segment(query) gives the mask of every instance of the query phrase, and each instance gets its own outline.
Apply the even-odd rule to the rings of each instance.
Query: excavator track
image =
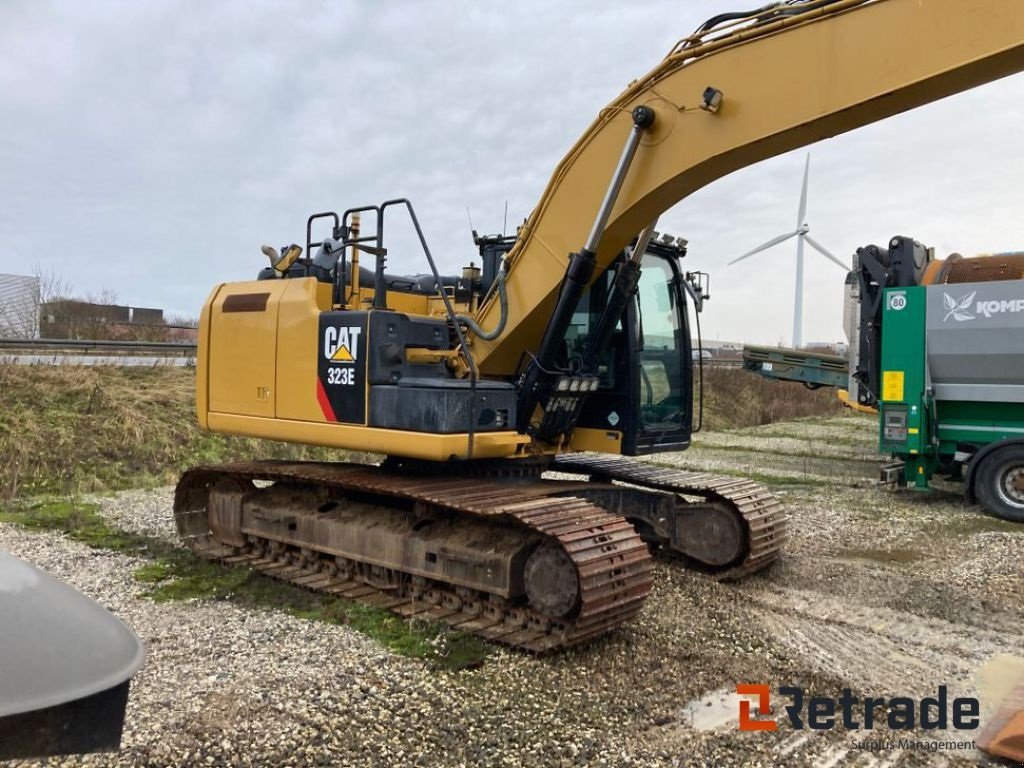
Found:
[[[653,563],[646,544],[627,521],[582,498],[555,495],[558,485],[531,480],[514,484],[478,479],[400,475],[375,467],[325,463],[257,462],[196,467],[185,473],[176,488],[174,509],[178,531],[186,544],[200,556],[250,568],[300,586],[378,606],[403,616],[443,622],[454,629],[531,652],[548,652],[606,634],[636,615],[652,588]],[[429,579],[412,568],[383,567],[372,558],[357,559],[341,555],[329,526],[340,523],[338,500],[348,498],[407,507],[410,518],[447,518],[460,527],[476,526],[493,542],[522,536],[547,565],[553,563],[556,581],[540,574],[537,589],[548,589],[554,596],[548,602],[559,604],[575,594],[570,610],[540,611],[520,594],[509,598],[438,577]],[[319,506],[275,511],[258,500],[278,486],[299,496],[311,493],[336,500]],[[288,531],[325,530],[318,541],[289,538]],[[386,525],[397,513],[380,513],[379,525]],[[259,526],[284,534],[260,535]],[[576,593],[558,582],[574,583]]]
[[[178,530],[185,543],[202,557],[242,565],[293,584],[377,606],[404,616],[442,622],[455,629],[531,652],[550,652],[608,633],[637,614],[652,588],[652,563],[647,544],[655,544],[720,579],[736,579],[764,568],[776,560],[785,540],[787,520],[777,499],[761,485],[747,480],[664,468],[626,458],[579,454],[532,466],[505,463],[486,470],[494,476],[432,475],[416,465],[378,467],[332,463],[258,462],[197,467],[184,474],[176,490],[174,508]],[[527,570],[537,556],[532,595],[528,576],[513,576],[527,585],[503,592],[500,584],[481,586],[449,572],[424,573],[414,546],[421,525],[446,519],[457,535],[434,549],[457,564],[461,556],[480,561],[509,541],[522,543],[524,555],[505,558],[517,575]],[[390,550],[373,538],[375,530],[397,525],[401,546]],[[586,476],[584,481],[542,480],[543,469]],[[353,553],[353,541],[377,541]],[[477,536],[472,542],[461,541],[471,529]]]
[[[570,454],[555,458],[550,468],[555,471],[586,475],[595,483],[618,483],[675,494],[696,499],[692,506],[713,505],[722,511],[730,513],[741,521],[746,543],[736,560],[723,566],[707,568],[718,580],[734,580],[768,567],[779,557],[787,535],[788,520],[778,499],[761,484],[745,479],[672,469],[622,457],[597,454]],[[701,565],[703,560],[692,551],[680,551],[668,544],[666,549],[686,556]]]

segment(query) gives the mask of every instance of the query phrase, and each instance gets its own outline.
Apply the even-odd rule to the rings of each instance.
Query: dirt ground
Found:
[[[0,546],[57,573],[110,606],[145,638],[150,656],[134,685],[124,748],[120,754],[85,759],[86,764],[117,765],[584,765],[885,766],[993,764],[974,749],[879,749],[864,741],[897,738],[899,734],[850,730],[738,732],[736,683],[801,686],[813,694],[837,697],[848,686],[856,696],[933,696],[942,684],[951,697],[980,695],[986,707],[986,681],[1017,669],[1008,657],[1024,655],[1024,530],[964,506],[956,484],[925,493],[878,488],[873,419],[841,415],[696,436],[694,449],[655,458],[660,463],[757,477],[782,497],[791,518],[791,535],[783,560],[766,572],[737,584],[722,584],[664,562],[657,566],[657,588],[638,619],[613,635],[580,649],[538,659],[498,649],[479,670],[439,671],[389,653],[345,627],[328,627],[200,601],[153,605],[130,580],[138,561],[115,554],[98,554],[56,535],[0,526]],[[104,502],[104,513],[126,528],[171,530],[169,489],[125,493]],[[918,731],[908,736],[928,747],[938,741],[971,741],[978,731]]]
[[[985,683],[994,673],[1019,669],[1007,656],[1024,653],[1024,528],[984,515],[979,508],[964,506],[960,484],[939,482],[936,490],[925,493],[886,490],[876,485],[875,421],[862,416],[779,423],[755,429],[704,435],[697,450],[663,459],[709,470],[756,474],[785,500],[792,521],[791,536],[783,561],[763,575],[726,590],[763,634],[767,653],[789,663],[796,675],[819,680],[823,694],[836,695],[845,686],[862,695],[934,696],[939,685],[947,685],[951,695],[981,695],[983,708],[993,692]],[[862,732],[850,732],[842,738],[812,737],[806,732],[775,735],[772,759],[786,765],[804,758],[814,765],[874,765],[971,763],[985,760],[975,749],[932,754],[896,751],[866,752],[853,746],[864,739]],[[680,750],[691,735],[681,728],[671,735]],[[779,685],[783,679],[762,676],[758,681]]]

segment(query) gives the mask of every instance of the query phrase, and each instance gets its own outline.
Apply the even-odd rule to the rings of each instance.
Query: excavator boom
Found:
[[[583,247],[631,126],[631,112],[640,105],[653,109],[655,117],[633,160],[596,251],[596,274],[600,274],[642,228],[679,201],[724,175],[775,155],[848,131],[1024,69],[1024,9],[1017,0],[842,0],[781,6],[774,12],[739,20],[723,33],[714,30],[681,40],[655,68],[634,82],[605,108],[560,162],[508,257],[508,317],[504,332],[495,340],[473,339],[471,351],[483,375],[513,374],[524,349],[536,349],[548,323],[571,253]],[[493,299],[482,308],[478,324],[488,328],[498,323],[499,307]],[[723,95],[716,112],[703,108],[704,91],[710,86]]]

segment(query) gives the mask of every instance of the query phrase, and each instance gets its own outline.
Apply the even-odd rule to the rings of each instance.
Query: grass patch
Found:
[[[12,502],[0,508],[0,522],[12,523],[32,530],[54,530],[94,548],[130,554],[148,559],[133,573],[135,580],[150,586],[144,594],[157,602],[201,599],[223,601],[245,607],[281,610],[299,618],[336,625],[348,625],[398,654],[423,660],[436,668],[459,669],[476,667],[483,663],[492,648],[481,639],[449,630],[444,624],[403,619],[383,610],[340,598],[321,595],[265,576],[249,569],[203,560],[192,553],[159,539],[122,530],[112,525],[98,513],[96,505],[72,500],[37,500]]]
[[[823,462],[842,462],[873,465],[874,461],[870,459],[816,452],[808,450],[778,451],[755,447],[732,444],[724,444],[704,443],[699,446],[699,450],[703,452],[719,451],[774,456],[782,458],[805,458]]]
[[[820,434],[810,434],[806,432],[797,432],[773,427],[736,430],[731,431],[731,434],[753,438],[776,439],[788,439],[804,442],[820,442],[857,448],[872,452],[877,452],[878,444],[877,439],[874,434],[866,435],[863,430],[846,430],[849,435],[837,434],[836,426],[823,422],[821,426]]]
[[[353,457],[347,452],[203,432],[198,427],[194,405],[195,370],[175,367],[29,366],[0,363],[0,390],[5,394],[0,419],[0,493],[0,499],[24,495],[65,495],[173,483],[183,470],[193,465],[245,459],[323,460]]]
[[[815,416],[839,416],[844,414],[844,408],[835,395],[834,390],[827,388],[809,390],[800,383],[770,380],[750,371],[734,368],[705,367],[703,371],[704,390],[704,414],[703,427],[710,431],[738,429]]]
[[[29,529],[40,530],[54,530],[94,548],[126,553],[136,553],[145,549],[147,543],[145,537],[129,534],[112,527],[98,514],[96,505],[66,500],[36,500],[31,502],[18,502],[0,508],[0,522],[13,523]]]
[[[161,562],[153,562],[140,567],[135,571],[133,575],[136,581],[143,583],[158,583],[173,577],[173,570],[167,563]]]

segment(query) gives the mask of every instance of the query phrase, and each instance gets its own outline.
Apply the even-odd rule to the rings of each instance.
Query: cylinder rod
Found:
[[[590,234],[584,247],[585,252],[596,253],[599,243],[632,161],[638,149],[644,131],[654,123],[655,112],[649,107],[641,106],[632,110],[633,126],[600,206]]]

